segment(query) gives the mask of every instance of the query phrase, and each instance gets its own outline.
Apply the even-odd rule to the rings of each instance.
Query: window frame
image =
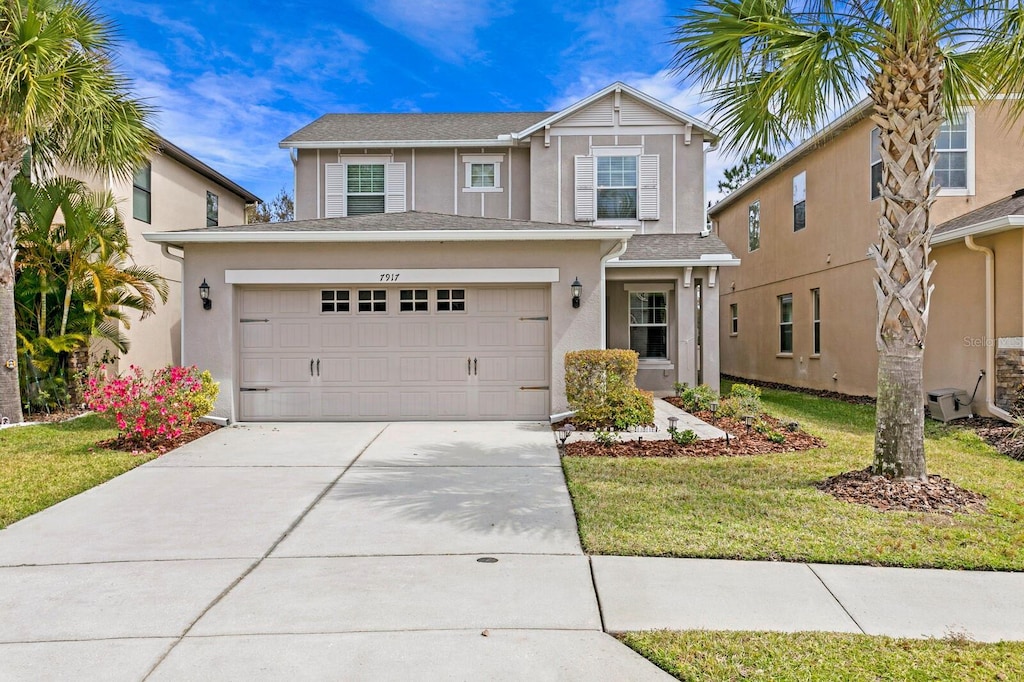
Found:
[[[670,290],[663,288],[630,287],[627,291],[627,312],[629,349],[636,351],[640,356],[639,363],[662,363],[671,362],[670,351],[670,314],[671,310],[669,294]],[[633,311],[633,297],[657,295],[662,297],[664,302],[663,307],[664,323],[656,323],[634,322]],[[664,355],[642,355],[638,349],[634,348],[633,328],[664,328]],[[649,308],[654,311],[660,308]]]
[[[821,328],[820,305],[820,288],[816,287],[810,290],[811,294],[812,350],[811,357],[820,357],[821,353]]]
[[[152,224],[152,163],[148,160],[143,166],[135,170],[132,181],[133,185],[132,208],[132,218],[148,224]],[[140,203],[138,200],[140,196],[144,196],[145,217],[140,217],[139,213]],[[146,186],[144,187],[138,183],[141,172],[145,173]]]
[[[414,289],[399,289],[399,313],[429,313],[430,309],[430,302],[429,289],[412,288]],[[408,298],[405,297],[408,293]]]
[[[386,289],[358,289],[356,299],[356,312],[362,314],[386,314],[388,299]],[[369,298],[363,298],[364,293],[370,294]],[[368,304],[364,310],[364,303]]]
[[[792,293],[788,293],[777,296],[778,306],[778,319],[779,331],[778,356],[789,357],[793,355],[794,350],[793,318],[794,316],[793,297]],[[786,307],[788,304],[788,321],[786,318]],[[786,341],[788,337],[788,350],[786,347]]]
[[[753,253],[760,249],[760,234],[761,230],[760,217],[760,199],[751,202],[748,206],[748,253]],[[756,224],[756,235],[754,229]]]
[[[435,310],[440,313],[467,313],[467,300],[465,288],[439,288],[435,290]],[[459,292],[458,297],[455,292]]]
[[[639,222],[640,161],[641,151],[628,148],[623,148],[619,150],[605,149],[598,153],[594,150],[594,159],[595,223],[612,223],[621,224],[625,221],[630,222]],[[602,159],[633,159],[633,185],[601,185],[601,171]],[[619,217],[609,216],[602,217],[601,212],[601,191],[633,190],[632,216]],[[610,169],[605,172],[612,172]]]
[[[380,159],[368,159],[364,160],[345,160],[344,165],[345,195],[345,211],[346,217],[365,215],[374,215],[386,213],[387,201],[387,165],[388,161]],[[381,192],[350,192],[350,171],[356,167],[380,167]],[[353,213],[351,209],[352,205],[351,197],[377,197],[380,196],[380,211]]]
[[[939,155],[943,153],[965,153],[965,187],[937,187],[937,196],[973,196],[975,192],[975,109],[971,107],[966,107],[945,118],[944,126],[955,118],[963,117],[966,130],[966,148],[953,148],[942,150],[938,149],[938,138],[936,142],[935,157],[936,166],[938,165]],[[932,177],[934,183],[936,175]],[[941,136],[942,129],[938,132]]]
[[[352,304],[351,290],[347,289],[321,289],[320,308],[320,314],[347,314],[352,312]],[[324,298],[326,294],[331,294],[331,299]],[[330,310],[324,307],[330,303]],[[344,297],[338,296],[344,293]],[[344,306],[343,310],[340,306]]]
[[[730,336],[738,336],[738,303],[732,303],[729,308],[730,312]]]
[[[877,200],[881,195],[880,185],[882,180],[882,161],[880,149],[880,129],[876,126],[870,131],[869,138],[870,149],[869,152],[869,174],[870,190],[869,195],[871,201]],[[876,165],[878,168],[878,181],[875,180],[875,171]]]
[[[486,193],[491,192],[503,192],[501,172],[501,166],[504,161],[504,154],[462,154],[461,159],[464,166],[464,180],[462,192]],[[492,166],[493,172],[493,185],[474,185],[473,166],[488,166]]]
[[[207,227],[215,227],[219,225],[219,199],[218,195],[208,190],[206,193],[207,197],[206,202],[206,221]],[[212,207],[212,214],[211,211],[211,205]]]
[[[793,176],[793,197],[792,201],[793,211],[793,232],[801,231],[806,228],[807,224],[806,217],[806,195],[807,191],[806,186],[806,171],[803,171]]]

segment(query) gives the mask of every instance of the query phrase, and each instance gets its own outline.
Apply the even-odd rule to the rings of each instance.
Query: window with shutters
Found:
[[[340,163],[328,163],[324,165],[324,217],[339,217],[383,213],[404,212],[406,208],[406,163],[391,162],[389,157],[361,157],[348,160],[343,158]]]
[[[349,163],[346,168],[346,203],[348,216],[353,216],[385,212],[385,168],[383,164],[359,164]]]
[[[580,221],[599,221],[607,223],[633,223],[640,221],[659,219],[659,156],[642,154],[641,147],[594,147],[590,156],[575,156],[575,220]]]

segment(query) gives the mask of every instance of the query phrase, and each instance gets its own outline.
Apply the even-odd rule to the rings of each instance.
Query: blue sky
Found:
[[[679,5],[653,0],[537,2],[533,0],[349,0],[345,1],[285,0],[278,2],[223,0],[186,0],[164,3],[129,0],[104,0],[100,11],[120,29],[120,69],[134,80],[135,93],[157,108],[156,129],[164,136],[268,201],[293,182],[287,151],[276,147],[281,139],[326,112],[408,112],[556,110],[620,79],[694,116],[703,114],[699,93],[666,71],[674,50],[668,42]],[[712,160],[707,184],[714,187],[724,161]]]

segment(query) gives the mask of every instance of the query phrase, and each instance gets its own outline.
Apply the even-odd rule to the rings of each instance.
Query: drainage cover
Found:
[[[499,559],[492,557],[481,557],[476,560],[477,562],[482,563],[497,563]]]

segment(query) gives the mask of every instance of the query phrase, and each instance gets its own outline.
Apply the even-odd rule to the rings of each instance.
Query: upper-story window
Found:
[[[575,221],[598,221],[626,223],[659,219],[659,180],[660,168],[658,155],[642,154],[642,147],[594,147],[590,156],[575,156]]]
[[[390,162],[389,157],[358,156],[354,157],[343,157],[341,162],[324,164],[324,217],[354,216],[381,213],[402,212],[406,210],[406,163]]]
[[[969,128],[968,118],[963,112],[952,116],[942,125],[936,143],[936,152],[934,182],[936,186],[945,189],[967,190],[969,186],[968,182]]]
[[[870,141],[871,148],[870,153],[870,196],[873,201],[880,196],[880,188],[882,180],[882,161],[880,149],[880,130],[876,127],[871,130]]]
[[[147,223],[151,223],[151,205],[152,201],[151,192],[151,164],[147,162],[145,165],[135,171],[133,179],[133,197],[132,206],[133,218]]]
[[[760,204],[759,200],[750,204],[748,208],[748,251],[753,252],[759,249],[760,243]]]
[[[798,231],[806,228],[806,172],[802,172],[793,178],[793,230]]]
[[[463,192],[502,192],[501,181],[501,167],[504,156],[492,154],[463,154],[462,159],[465,169],[465,180]]]
[[[217,226],[219,223],[219,196],[211,192],[207,191],[206,212],[207,219],[206,221],[207,227]]]
[[[637,219],[637,156],[602,156],[597,158],[597,219],[626,219],[633,220]]]

